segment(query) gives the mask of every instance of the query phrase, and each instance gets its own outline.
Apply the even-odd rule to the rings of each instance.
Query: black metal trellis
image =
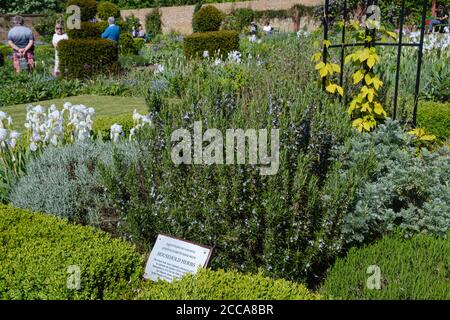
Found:
[[[341,44],[334,44],[327,47],[324,43],[323,50],[323,63],[327,63],[328,49],[341,48],[340,63],[341,68],[340,81],[340,86],[343,87],[344,83],[344,68],[345,50],[347,47],[370,46],[395,46],[398,48],[397,55],[397,59],[395,83],[395,88],[393,106],[393,119],[396,120],[397,112],[400,75],[400,69],[402,50],[403,47],[418,47],[417,67],[415,91],[414,96],[413,119],[413,125],[416,126],[417,111],[420,86],[420,82],[423,54],[423,47],[425,32],[426,15],[428,7],[428,0],[423,0],[421,20],[421,31],[419,43],[403,43],[403,37],[405,14],[405,0],[402,0],[400,14],[399,39],[397,43],[388,43],[376,42],[375,36],[373,36],[371,43],[346,43],[346,24],[348,20],[348,1],[344,0],[342,7],[342,14],[343,22]],[[329,35],[330,15],[329,11],[330,7],[330,0],[325,0],[323,24],[324,30],[324,40],[329,40]],[[366,0],[366,6],[377,5],[378,0]],[[325,91],[326,78],[323,78],[323,88]],[[366,26],[366,34],[370,32]],[[376,30],[372,30],[373,35],[375,35]]]

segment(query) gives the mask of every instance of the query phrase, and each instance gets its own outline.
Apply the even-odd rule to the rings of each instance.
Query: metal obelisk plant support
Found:
[[[418,52],[417,64],[416,83],[414,97],[413,117],[412,121],[414,126],[416,125],[417,112],[420,84],[421,71],[423,56],[423,47],[425,32],[426,14],[428,7],[428,0],[423,0],[421,20],[421,31],[419,43],[403,43],[403,36],[405,16],[405,0],[402,0],[400,12],[399,39],[397,43],[387,43],[377,42],[374,36],[372,41],[368,46],[394,46],[398,48],[397,53],[396,75],[395,80],[395,87],[392,118],[396,120],[397,114],[398,96],[399,90],[400,70],[402,50],[403,47],[418,47]],[[344,87],[344,71],[345,49],[349,47],[367,46],[367,43],[346,43],[346,23],[348,20],[348,0],[343,0],[342,9],[342,16],[343,22],[341,44],[336,44],[328,46],[324,45],[323,50],[323,63],[327,63],[328,50],[334,48],[341,48],[340,63],[341,67],[340,82],[340,86]],[[323,23],[324,31],[324,40],[329,40],[330,14],[330,0],[325,0]],[[378,0],[366,0],[366,6],[377,5]],[[322,79],[323,83],[323,89],[325,90],[326,77]],[[366,27],[366,33],[371,32]],[[372,33],[376,33],[374,29]]]

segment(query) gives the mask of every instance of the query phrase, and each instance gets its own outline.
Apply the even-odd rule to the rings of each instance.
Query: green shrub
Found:
[[[67,32],[69,39],[73,40],[76,39],[100,39],[101,32],[97,23],[86,22],[82,22],[81,25],[81,29],[68,29]]]
[[[155,283],[146,283],[137,297],[140,300],[317,300],[321,298],[319,295],[309,292],[303,285],[280,279],[280,281],[265,277],[261,274],[249,275],[243,274],[236,272],[226,272],[222,270],[214,271],[202,269],[196,275],[188,274],[181,279],[170,283],[163,281],[159,281]]]
[[[210,56],[217,56],[219,49],[220,51],[219,55],[226,57],[229,52],[235,51],[239,51],[239,32],[235,31],[218,31],[214,32],[195,33],[186,37],[184,41],[184,51],[187,58],[193,58],[197,56],[202,56],[204,51],[208,51]]]
[[[81,10],[81,20],[83,21],[87,21],[91,20],[95,18],[97,13],[97,4],[96,0],[68,0],[67,3],[67,7],[73,5],[79,6]]]
[[[206,32],[219,31],[221,24],[225,17],[224,13],[215,7],[210,5],[201,8],[194,16],[193,20],[194,32]]]
[[[257,15],[255,11],[249,8],[241,8],[236,10],[235,10],[229,15],[225,18],[224,25],[224,29],[229,30],[236,30],[241,31],[245,29],[245,28],[249,28],[252,21],[257,20]]]
[[[443,140],[450,138],[450,103],[423,102],[418,106],[417,122],[419,126],[425,129],[438,137]]]
[[[53,58],[55,53],[55,50],[53,46],[51,45],[40,45],[35,47],[35,54],[37,58],[38,59],[49,58],[49,57]]]
[[[26,170],[27,174],[21,178],[14,188],[10,196],[11,203],[18,207],[35,211],[44,212],[79,223],[99,226],[108,219],[111,224],[118,223],[118,217],[108,216],[112,211],[108,206],[108,199],[99,181],[98,165],[102,162],[111,161],[112,149],[111,144],[80,143],[60,148],[46,148],[41,156],[27,163]],[[102,227],[109,230],[108,226]]]
[[[135,37],[134,42],[135,51],[139,52],[139,51],[145,47],[146,43],[145,39],[141,38],[136,38]]]
[[[13,52],[12,48],[8,46],[0,45],[0,54],[2,54],[5,59],[9,57],[10,56],[12,56]]]
[[[450,276],[450,238],[440,239],[425,235],[417,235],[410,239],[406,239],[402,236],[396,235],[392,237],[386,237],[372,245],[362,248],[352,248],[346,257],[338,259],[329,272],[323,287],[324,295],[330,298],[337,299],[381,299],[410,300],[414,299],[436,300],[450,300],[449,280]],[[369,289],[367,283],[373,283],[367,278],[375,276],[373,271],[368,270],[369,266],[378,266],[381,277],[381,289]]]
[[[152,10],[146,17],[146,31],[149,37],[152,38],[159,34],[162,34],[162,30],[161,15],[159,8]]]
[[[112,116],[102,116],[95,119],[93,128],[95,136],[101,137],[105,140],[110,140],[110,129],[113,124],[118,124],[122,125],[123,130],[127,136],[132,128],[134,127],[133,119],[131,114],[122,114],[124,115]]]
[[[96,231],[92,228],[72,225],[63,220],[39,213],[33,213],[8,206],[0,205],[0,277],[0,299],[44,300],[87,299],[110,299],[129,298],[132,294],[133,284],[137,282],[143,273],[141,257],[135,252],[135,248],[124,241],[115,239],[102,232]],[[70,270],[71,266],[79,266],[81,285],[79,290],[69,289],[67,283],[75,283],[68,278],[73,275]]]
[[[97,14],[100,19],[104,21],[107,21],[109,17],[113,17],[118,19],[121,17],[120,8],[115,4],[107,1],[105,2],[100,2],[97,6]]]
[[[131,55],[139,53],[137,49],[136,49],[133,37],[128,33],[121,33],[120,36],[119,42],[118,44],[121,56],[122,55],[126,55],[131,54]]]
[[[110,74],[118,72],[118,50],[115,43],[109,40],[74,40],[70,39],[59,41],[58,48],[60,60],[60,68],[62,76],[66,78],[83,78],[92,76],[98,74]]]
[[[4,65],[5,61],[3,54],[0,52],[0,67],[2,67]]]

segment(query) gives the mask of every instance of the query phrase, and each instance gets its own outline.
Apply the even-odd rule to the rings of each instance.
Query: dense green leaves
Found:
[[[446,300],[450,299],[450,238],[443,239],[425,235],[417,235],[407,240],[397,233],[394,237],[386,237],[374,244],[363,248],[352,248],[346,257],[338,259],[336,263],[328,274],[322,291],[326,297],[336,299],[394,299],[406,300],[417,299],[434,300],[439,299]],[[379,288],[377,284],[377,278],[379,274],[379,281]]]
[[[264,277],[261,273],[253,275],[234,272],[201,270],[195,275],[187,275],[182,280],[169,283],[162,281],[155,283],[147,283],[142,287],[137,299],[142,300],[312,300],[321,299],[320,295],[310,293],[304,286],[284,280],[275,280],[270,278]]]
[[[107,40],[98,40],[80,39],[72,40],[61,40],[58,44],[59,53],[61,62],[60,67],[61,73],[63,77],[72,78],[84,78],[100,74],[115,74],[118,70],[118,54],[119,54],[117,46],[113,41]]]
[[[141,257],[136,253],[134,247],[121,240],[114,239],[102,232],[96,231],[91,228],[72,225],[65,221],[45,215],[1,205],[0,210],[0,272],[0,299],[50,300],[69,299],[113,299],[130,297],[134,284],[143,274]],[[76,291],[76,270],[80,271],[80,289]]]

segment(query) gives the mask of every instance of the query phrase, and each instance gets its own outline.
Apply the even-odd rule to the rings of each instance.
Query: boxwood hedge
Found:
[[[180,280],[169,283],[164,281],[152,282],[148,282],[142,288],[136,299],[147,300],[255,300],[312,300],[321,299],[320,295],[309,292],[303,285],[283,280],[276,280],[266,277],[261,274],[249,275],[236,272],[226,272],[222,270],[214,271],[204,269],[199,271],[196,275],[188,274]]]
[[[135,283],[143,274],[141,257],[135,252],[135,248],[124,241],[112,238],[104,232],[96,231],[90,227],[71,225],[67,221],[39,213],[35,213],[0,204],[0,299],[49,299],[53,300],[66,299],[113,299],[130,297]],[[80,289],[72,289],[68,284],[76,284],[73,270],[80,270]]]
[[[417,121],[419,126],[425,128],[430,132],[444,140],[450,138],[450,103],[426,102],[422,102],[418,109],[418,116]]]

